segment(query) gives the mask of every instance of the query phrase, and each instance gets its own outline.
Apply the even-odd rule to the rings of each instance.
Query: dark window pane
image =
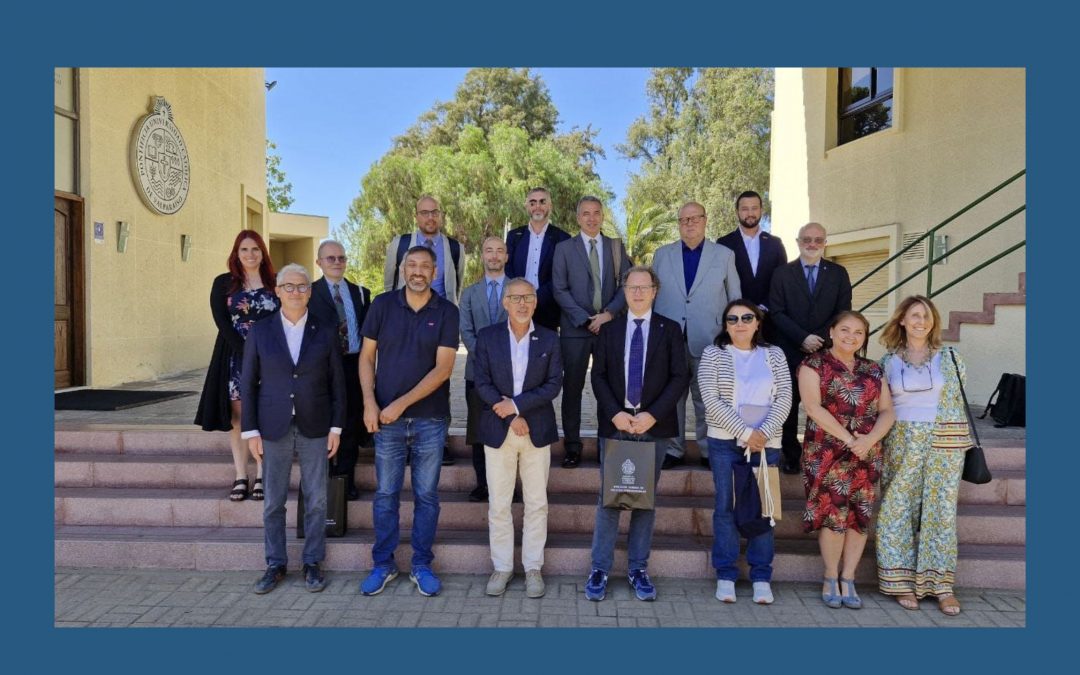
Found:
[[[877,82],[875,94],[876,96],[893,88],[893,68],[876,68],[877,78]]]
[[[852,115],[840,119],[839,142],[842,144],[891,127],[892,121],[892,98],[887,100]]]

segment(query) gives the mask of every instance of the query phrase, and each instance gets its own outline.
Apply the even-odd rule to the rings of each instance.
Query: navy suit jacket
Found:
[[[475,367],[474,372],[476,391],[484,404],[481,414],[478,441],[490,447],[502,447],[507,437],[513,417],[499,418],[491,408],[505,397],[512,397],[520,415],[524,417],[529,427],[530,440],[536,448],[549,445],[558,439],[553,401],[560,392],[562,384],[562,363],[558,334],[534,323],[535,329],[529,338],[529,355],[522,391],[518,396],[513,396],[514,387],[508,322],[504,321],[484,327],[477,334]]]
[[[640,412],[649,412],[657,421],[648,433],[655,438],[671,438],[679,435],[676,407],[680,397],[687,389],[690,379],[682,330],[678,322],[659,314],[653,310],[647,341]],[[623,314],[602,326],[597,341],[593,361],[591,381],[597,404],[599,436],[609,438],[615,437],[618,432],[611,420],[618,413],[624,410],[626,397],[625,356],[628,314]]]
[[[772,311],[769,301],[771,282],[774,272],[788,261],[786,250],[780,238],[763,231],[759,234],[760,246],[757,274],[753,272],[739,226],[734,231],[718,239],[717,243],[725,246],[735,253],[736,270],[738,274],[743,298],[760,305],[765,305]]]
[[[336,327],[339,321],[336,306],[330,291],[329,283],[325,277],[322,277],[312,284],[308,310],[318,321],[327,325]],[[344,279],[349,292],[356,315],[357,323],[357,332],[361,347],[363,342],[363,336],[361,331],[371,299],[370,290]],[[352,375],[359,377],[356,373]]]
[[[555,245],[568,239],[572,236],[550,222],[542,244],[538,273],[539,287],[537,291],[538,299],[537,306],[533,319],[535,323],[556,331],[559,324],[560,309],[554,298],[554,291],[552,283],[552,267]],[[508,279],[526,276],[530,239],[530,227],[526,225],[512,230],[507,235],[506,243],[508,258],[505,273]]]
[[[277,312],[255,323],[250,330],[246,341],[240,381],[242,432],[257,430],[265,440],[277,440],[285,436],[295,413],[295,421],[301,434],[310,439],[327,436],[331,427],[344,428],[346,419],[346,390],[336,326],[321,324],[309,311],[297,363],[293,363],[285,336],[281,313]]]

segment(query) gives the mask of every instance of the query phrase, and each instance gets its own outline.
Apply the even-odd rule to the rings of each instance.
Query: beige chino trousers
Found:
[[[533,446],[528,435],[519,436],[509,430],[502,446],[498,448],[484,445],[489,495],[489,541],[494,571],[510,572],[514,570],[514,539],[512,509],[512,498],[517,477],[520,472],[524,505],[522,543],[522,565],[526,571],[542,569],[546,541],[548,505],[546,492],[551,460],[550,445],[538,448]]]

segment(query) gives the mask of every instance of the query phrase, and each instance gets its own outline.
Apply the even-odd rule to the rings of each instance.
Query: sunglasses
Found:
[[[727,315],[725,318],[726,323],[730,325],[736,325],[740,320],[745,324],[751,324],[757,317],[752,313],[747,313],[740,316],[734,315]]]

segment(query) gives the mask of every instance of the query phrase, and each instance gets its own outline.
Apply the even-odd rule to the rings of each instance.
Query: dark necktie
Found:
[[[631,339],[629,363],[627,378],[627,400],[635,409],[641,404],[644,352],[644,343],[642,325],[644,319],[633,319],[636,325]]]
[[[333,284],[333,296],[339,320],[338,330],[339,334],[339,342],[341,347],[342,353],[348,353],[350,345],[347,316],[345,306],[340,291],[340,284]]]
[[[493,325],[497,321],[499,304],[498,302],[497,281],[493,280],[489,280],[488,303],[488,308],[490,321]]]
[[[817,265],[806,265],[807,271],[807,278],[810,294],[813,295],[816,287],[816,277]]]

